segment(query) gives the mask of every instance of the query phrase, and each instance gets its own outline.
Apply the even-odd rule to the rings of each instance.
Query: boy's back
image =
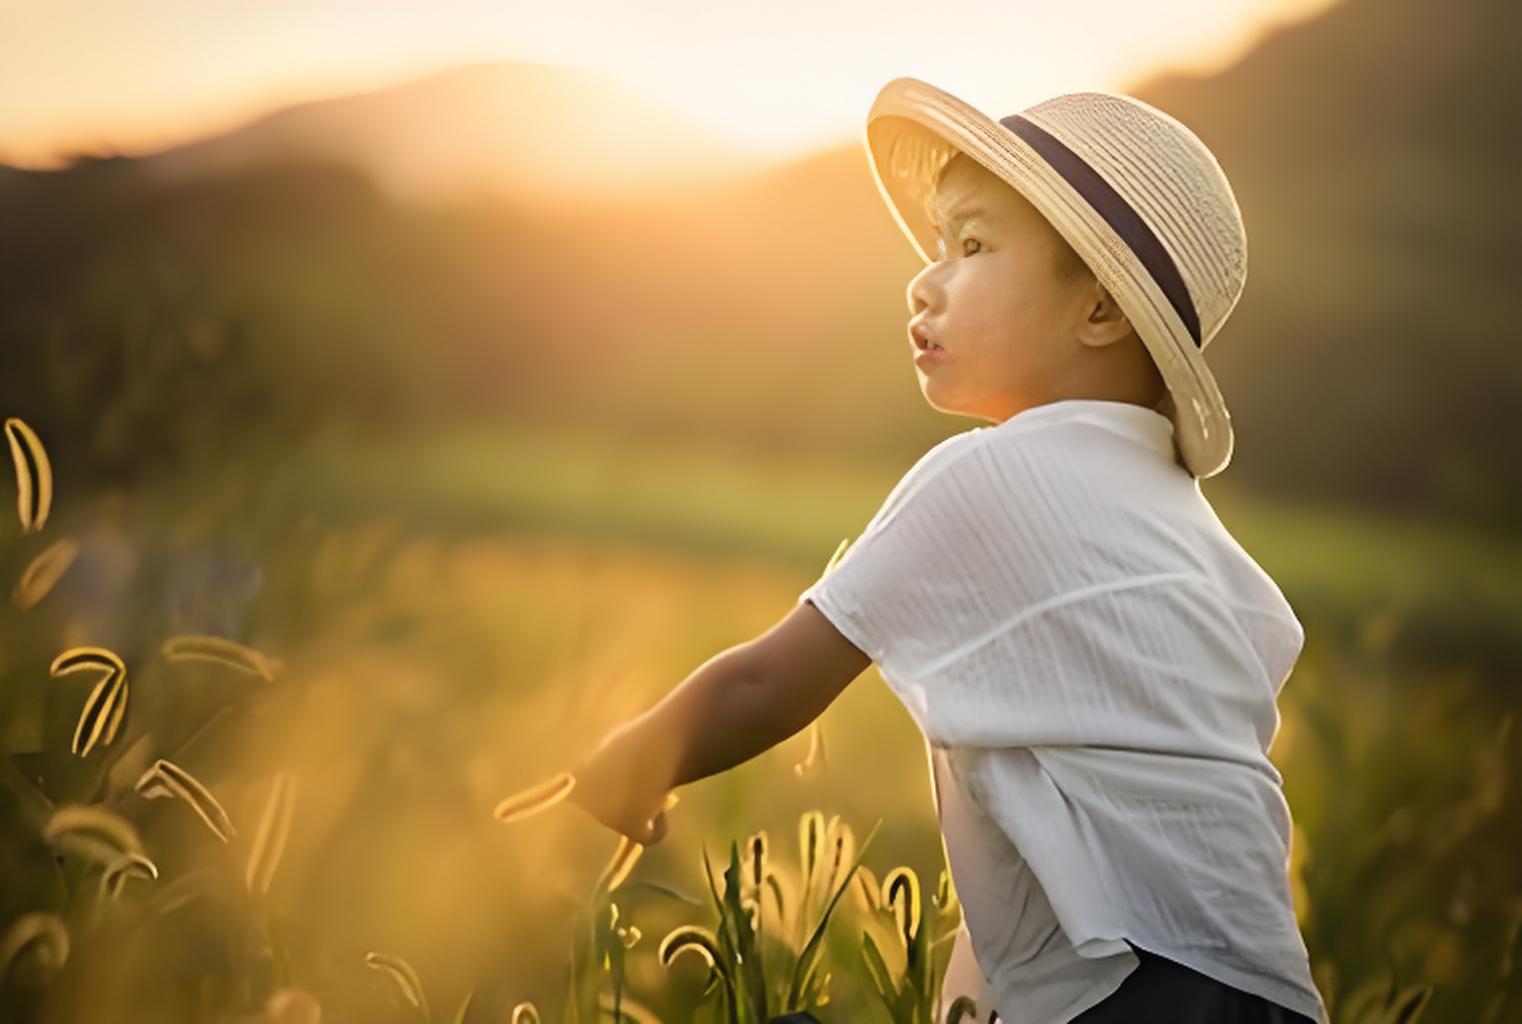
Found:
[[[801,595],[873,660],[927,737],[948,858],[974,952],[999,1015],[1009,1024],[1064,1021],[1113,992],[1138,961],[1128,942],[1323,1022],[1326,1018],[1294,916],[1287,875],[1290,822],[1278,772],[1265,754],[1280,722],[1275,700],[1301,649],[1304,631],[1279,589],[1225,530],[1192,476],[1176,463],[1172,423],[1158,411],[1121,401],[1068,399],[1029,408],[996,425],[968,430],[936,445],[909,470],[835,567]]]

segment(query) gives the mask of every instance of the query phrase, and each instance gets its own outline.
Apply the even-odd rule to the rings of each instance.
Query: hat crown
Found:
[[[941,240],[934,209],[937,174],[958,151],[972,157],[1030,201],[1086,262],[1124,310],[1161,373],[1169,392],[1167,410],[1184,464],[1195,478],[1213,476],[1229,463],[1235,442],[1230,413],[1203,351],[1238,303],[1246,280],[1246,235],[1236,197],[1210,148],[1178,120],[1134,97],[1097,91],[1060,94],[997,121],[948,92],[909,76],[890,81],[879,93],[867,118],[864,139],[871,169],[884,200],[920,257],[929,265]]]
[[[1247,264],[1246,234],[1241,212],[1228,179],[1213,153],[1191,129],[1170,115],[1132,96],[1096,91],[1064,93],[1027,107],[1021,114],[1062,142],[1107,182],[1148,225],[1180,271],[1199,316],[1203,348],[1219,330],[1237,304],[1245,287]]]

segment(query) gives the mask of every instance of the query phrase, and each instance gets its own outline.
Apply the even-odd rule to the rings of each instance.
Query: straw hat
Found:
[[[867,116],[866,142],[874,177],[889,208],[922,259],[932,263],[938,237],[931,220],[938,170],[960,150],[1010,184],[1052,223],[1117,302],[1152,355],[1171,395],[1166,405],[1184,464],[1197,479],[1214,475],[1228,465],[1235,441],[1230,416],[1203,352],[1239,301],[1246,279],[1246,232],[1232,189],[1214,156],[1193,132],[1173,117],[1133,97],[1102,92],[1060,94],[996,121],[942,90],[914,78],[900,77],[883,87]]]

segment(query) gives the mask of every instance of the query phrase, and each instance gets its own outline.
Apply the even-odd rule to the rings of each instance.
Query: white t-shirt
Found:
[[[926,738],[949,867],[966,919],[952,962],[964,978],[969,944],[991,1004],[1006,1024],[1062,1024],[1114,991],[1139,961],[1125,940],[1326,1024],[1327,1016],[1293,912],[1288,876],[1290,817],[1279,773],[1266,754],[1280,722],[1276,699],[1303,646],[1303,628],[1277,586],[1225,529],[1192,476],[1175,460],[1171,421],[1147,407],[1105,400],[1067,399],[1027,409],[999,424],[967,430],[936,444],[906,473],[834,568],[801,594],[873,661]]]

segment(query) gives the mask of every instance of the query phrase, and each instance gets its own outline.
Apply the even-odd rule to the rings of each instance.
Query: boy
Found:
[[[1223,527],[1197,484],[1230,461],[1232,424],[1202,352],[1238,302],[1245,280],[1245,234],[1233,193],[1213,155],[1182,123],[1133,98],[1095,91],[1060,95],[996,122],[929,84],[903,77],[883,88],[867,120],[867,149],[880,192],[926,266],[908,285],[910,347],[925,400],[939,410],[990,421],[937,443],[906,473],[841,560],[768,633],[711,658],[655,708],[611,733],[577,768],[572,800],[616,830],[648,844],[663,837],[666,790],[738,765],[807,726],[872,661],[923,731],[948,863],[965,915],[946,977],[946,996],[974,994],[984,1019],[1017,1024],[1327,1021],[1293,912],[1287,877],[1291,823],[1278,772],[1265,755],[1280,723],[1275,700],[1303,645],[1303,630],[1280,590]]]

